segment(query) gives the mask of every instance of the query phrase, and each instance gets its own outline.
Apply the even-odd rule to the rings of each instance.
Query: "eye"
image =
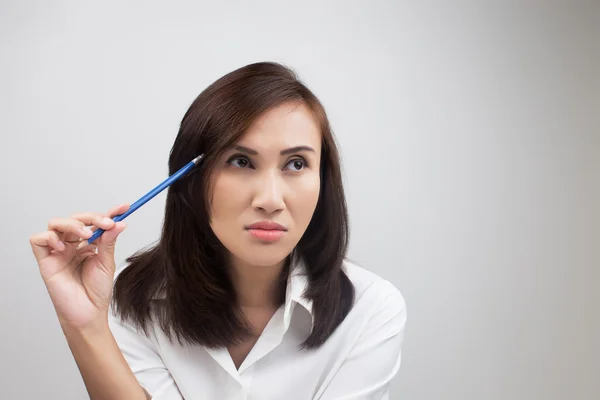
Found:
[[[229,164],[237,168],[247,168],[252,166],[252,164],[248,158],[244,156],[232,156],[227,162],[227,164]]]
[[[306,167],[308,165],[305,160],[301,158],[297,158],[288,162],[289,163],[285,166],[288,167],[293,171],[300,171]]]

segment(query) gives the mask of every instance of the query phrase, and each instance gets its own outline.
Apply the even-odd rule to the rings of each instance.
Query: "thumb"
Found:
[[[102,235],[98,240],[97,247],[97,255],[101,263],[105,266],[113,270],[114,265],[115,261],[114,260],[115,248],[118,235],[123,232],[127,226],[125,222],[119,221],[110,229],[105,231]]]

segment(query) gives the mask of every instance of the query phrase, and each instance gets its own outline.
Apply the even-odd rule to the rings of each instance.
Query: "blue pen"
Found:
[[[179,170],[134,203],[129,208],[125,213],[118,215],[113,218],[113,221],[118,222],[123,220],[170,185],[185,175],[201,162],[205,154],[202,154],[195,158]],[[89,239],[83,241],[75,248],[78,250],[82,247],[95,241],[105,232],[102,228],[98,228]]]

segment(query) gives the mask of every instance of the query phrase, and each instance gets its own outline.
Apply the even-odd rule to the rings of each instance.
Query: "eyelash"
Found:
[[[251,161],[247,156],[239,154],[236,154],[229,158],[226,163],[230,165],[234,160],[239,159],[245,159],[252,167],[252,163]],[[303,169],[309,166],[308,162],[302,157],[298,156],[297,157],[297,158],[292,159],[287,162],[286,166],[293,162],[300,161],[303,163]],[[296,170],[293,172],[299,172],[302,170]],[[244,167],[236,167],[239,168],[246,168]]]

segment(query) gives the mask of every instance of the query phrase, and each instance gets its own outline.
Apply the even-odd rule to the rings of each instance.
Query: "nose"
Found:
[[[268,171],[257,177],[258,181],[256,186],[256,190],[252,204],[253,208],[270,214],[285,209],[285,203],[283,197],[283,183],[281,178],[276,171]]]

